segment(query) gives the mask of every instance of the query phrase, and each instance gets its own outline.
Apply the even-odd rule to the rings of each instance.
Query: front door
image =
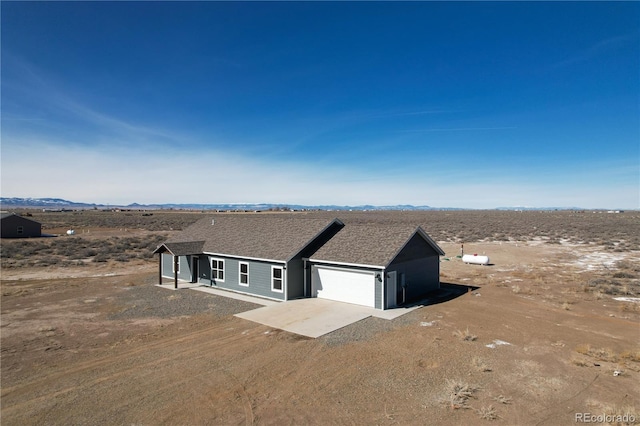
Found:
[[[386,287],[387,303],[386,308],[388,309],[393,308],[397,306],[397,286],[396,271],[391,271],[386,274],[386,278],[387,288]]]
[[[198,282],[199,274],[199,258],[196,256],[192,256],[192,269],[191,267],[192,274],[192,278],[191,282],[193,283],[197,283]]]

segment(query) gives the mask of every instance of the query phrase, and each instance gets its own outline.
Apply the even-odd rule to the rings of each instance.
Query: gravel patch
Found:
[[[378,334],[390,331],[394,329],[419,322],[417,312],[421,310],[418,309],[400,317],[390,320],[373,317],[369,317],[332,332],[317,339],[323,341],[327,346],[339,346],[348,343],[370,340]]]
[[[261,307],[262,306],[253,303],[185,289],[176,291],[171,291],[153,286],[139,286],[137,287],[129,287],[117,296],[115,302],[124,306],[123,310],[107,317],[111,320],[123,320],[145,318],[171,318],[189,316],[204,313],[210,313],[218,317],[224,317]]]

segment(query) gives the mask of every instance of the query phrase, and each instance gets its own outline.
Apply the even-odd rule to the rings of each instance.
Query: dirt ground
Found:
[[[225,303],[212,299],[211,309],[185,316],[180,312],[160,314],[134,296],[136,288],[154,287],[158,297],[168,300],[194,290],[171,291],[155,287],[158,265],[152,261],[94,263],[79,267],[15,268],[2,270],[1,325],[1,421],[3,425],[44,424],[217,424],[381,424],[475,424],[487,422],[509,425],[561,425],[574,423],[577,412],[640,419],[640,305],[634,299],[639,277],[626,276],[630,300],[614,300],[620,294],[589,290],[586,283],[600,284],[616,273],[620,261],[638,262],[637,252],[610,253],[597,246],[511,242],[465,244],[465,252],[490,255],[492,266],[464,265],[458,257],[460,244],[441,243],[447,254],[440,265],[442,282],[477,287],[461,297],[415,310],[360,340],[335,342],[329,338],[309,339],[233,317],[232,312],[216,313],[216,304]],[[137,304],[139,314],[127,317],[117,315]]]

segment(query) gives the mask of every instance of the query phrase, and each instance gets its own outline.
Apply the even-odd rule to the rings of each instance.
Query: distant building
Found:
[[[41,237],[42,226],[39,222],[11,213],[0,213],[0,220],[1,238],[18,238]]]

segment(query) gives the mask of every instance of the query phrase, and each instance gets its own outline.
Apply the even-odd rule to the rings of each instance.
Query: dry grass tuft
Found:
[[[601,361],[613,362],[617,362],[618,360],[618,356],[615,351],[609,348],[601,348],[599,349],[595,349],[591,355],[592,356]]]
[[[468,405],[468,400],[474,397],[474,393],[481,389],[477,386],[471,385],[465,382],[447,379],[446,382],[446,397],[444,401],[449,404],[452,409],[465,409],[470,408]]]
[[[619,306],[619,310],[622,312],[631,313],[631,312],[636,313],[640,313],[640,304],[636,303],[632,303],[626,302],[628,303],[623,303]]]
[[[487,406],[489,407],[484,407],[484,406],[477,410],[476,411],[481,419],[493,421],[499,418],[495,409],[492,405]]]
[[[581,358],[574,357],[570,360],[572,364],[580,367],[584,367],[589,366],[590,363],[585,360]]]
[[[507,405],[512,403],[512,398],[510,397],[506,397],[502,395],[499,395],[493,398],[493,399],[499,403]]]
[[[468,326],[464,331],[458,330],[457,330],[452,334],[456,337],[464,341],[473,341],[477,340],[477,336],[470,333]]]
[[[587,355],[588,355],[591,350],[591,346],[588,344],[581,344],[576,347],[575,351],[582,354]]]
[[[619,354],[620,358],[626,360],[634,362],[640,362],[640,348],[632,350],[626,350]]]
[[[582,344],[576,347],[575,351],[579,353],[596,359],[601,361],[612,362],[617,362],[619,358],[615,351],[609,348],[594,348],[587,344]]]

